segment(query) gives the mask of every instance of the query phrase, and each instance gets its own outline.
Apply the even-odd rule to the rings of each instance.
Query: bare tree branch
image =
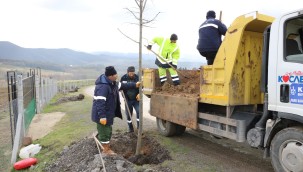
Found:
[[[161,12],[159,12],[154,16],[155,17],[150,20],[144,20],[143,24],[147,24],[153,22]]]
[[[139,42],[131,38],[125,34],[118,28],[117,28],[119,32],[132,41],[139,44]]]
[[[126,22],[126,24],[135,25],[139,26],[139,24],[137,23],[130,22]],[[152,28],[156,28],[154,27],[149,25],[143,24],[142,25],[143,27]],[[150,24],[149,22],[148,24]],[[153,22],[153,21],[152,20],[152,22]]]
[[[136,3],[139,8],[140,6],[140,5],[137,0],[135,0]]]
[[[151,28],[156,28],[148,25],[143,25],[145,24],[141,25],[144,27]]]
[[[129,10],[131,9],[126,8],[124,9],[128,10],[138,21],[139,19],[134,12],[134,11]]]
[[[144,12],[147,0],[145,0],[143,5],[142,10]]]

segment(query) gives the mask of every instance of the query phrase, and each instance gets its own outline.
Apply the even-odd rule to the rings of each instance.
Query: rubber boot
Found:
[[[129,129],[128,133],[129,132],[134,132],[134,129],[132,123],[128,123]]]
[[[108,144],[102,144],[103,149],[102,153],[108,155],[116,155],[116,153],[110,149],[110,145]]]
[[[180,81],[174,81],[173,84],[175,86],[180,85]]]

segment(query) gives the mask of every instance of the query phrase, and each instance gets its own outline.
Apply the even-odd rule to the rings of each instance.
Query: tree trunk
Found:
[[[143,109],[142,84],[142,34],[143,26],[142,22],[143,10],[143,4],[144,0],[138,0],[140,1],[139,8],[140,13],[139,24],[139,81],[141,82],[139,90],[140,97],[139,108],[139,117],[140,121],[139,125],[138,136],[136,152],[136,155],[139,155],[142,145],[142,138],[143,120]]]

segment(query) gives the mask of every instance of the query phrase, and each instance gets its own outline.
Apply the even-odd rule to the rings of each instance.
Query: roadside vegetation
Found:
[[[40,139],[34,141],[33,144],[40,144],[42,147],[41,151],[35,156],[38,160],[38,164],[32,169],[34,171],[43,171],[43,169],[46,165],[54,160],[59,153],[63,150],[65,146],[69,146],[71,143],[90,135],[95,131],[95,123],[91,122],[90,115],[90,111],[92,103],[92,98],[86,95],[82,101],[78,101],[68,102],[57,105],[48,105],[43,109],[42,113],[62,112],[67,114],[54,126],[53,131],[44,137]],[[67,95],[59,94],[53,98],[51,104],[55,102],[60,98]],[[68,96],[77,95],[83,92],[83,89],[80,89],[79,92],[73,93],[69,93]],[[32,171],[29,168],[22,171]],[[83,151],[82,149],[78,151]]]

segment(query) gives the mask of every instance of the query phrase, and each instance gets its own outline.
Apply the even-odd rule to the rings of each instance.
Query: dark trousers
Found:
[[[200,55],[204,56],[205,58],[206,56],[207,62],[208,65],[212,65],[216,56],[217,52],[218,51],[203,52],[199,51]]]
[[[102,125],[99,123],[97,123],[98,139],[102,144],[109,144],[112,134],[112,126],[110,125]]]
[[[139,126],[139,101],[135,100],[128,100],[127,103],[131,114],[129,114],[126,105],[125,108],[126,114],[128,126],[129,126],[129,131],[133,131],[133,126],[132,122],[131,117],[133,113],[133,109],[135,109],[136,113],[137,121],[137,129]]]

